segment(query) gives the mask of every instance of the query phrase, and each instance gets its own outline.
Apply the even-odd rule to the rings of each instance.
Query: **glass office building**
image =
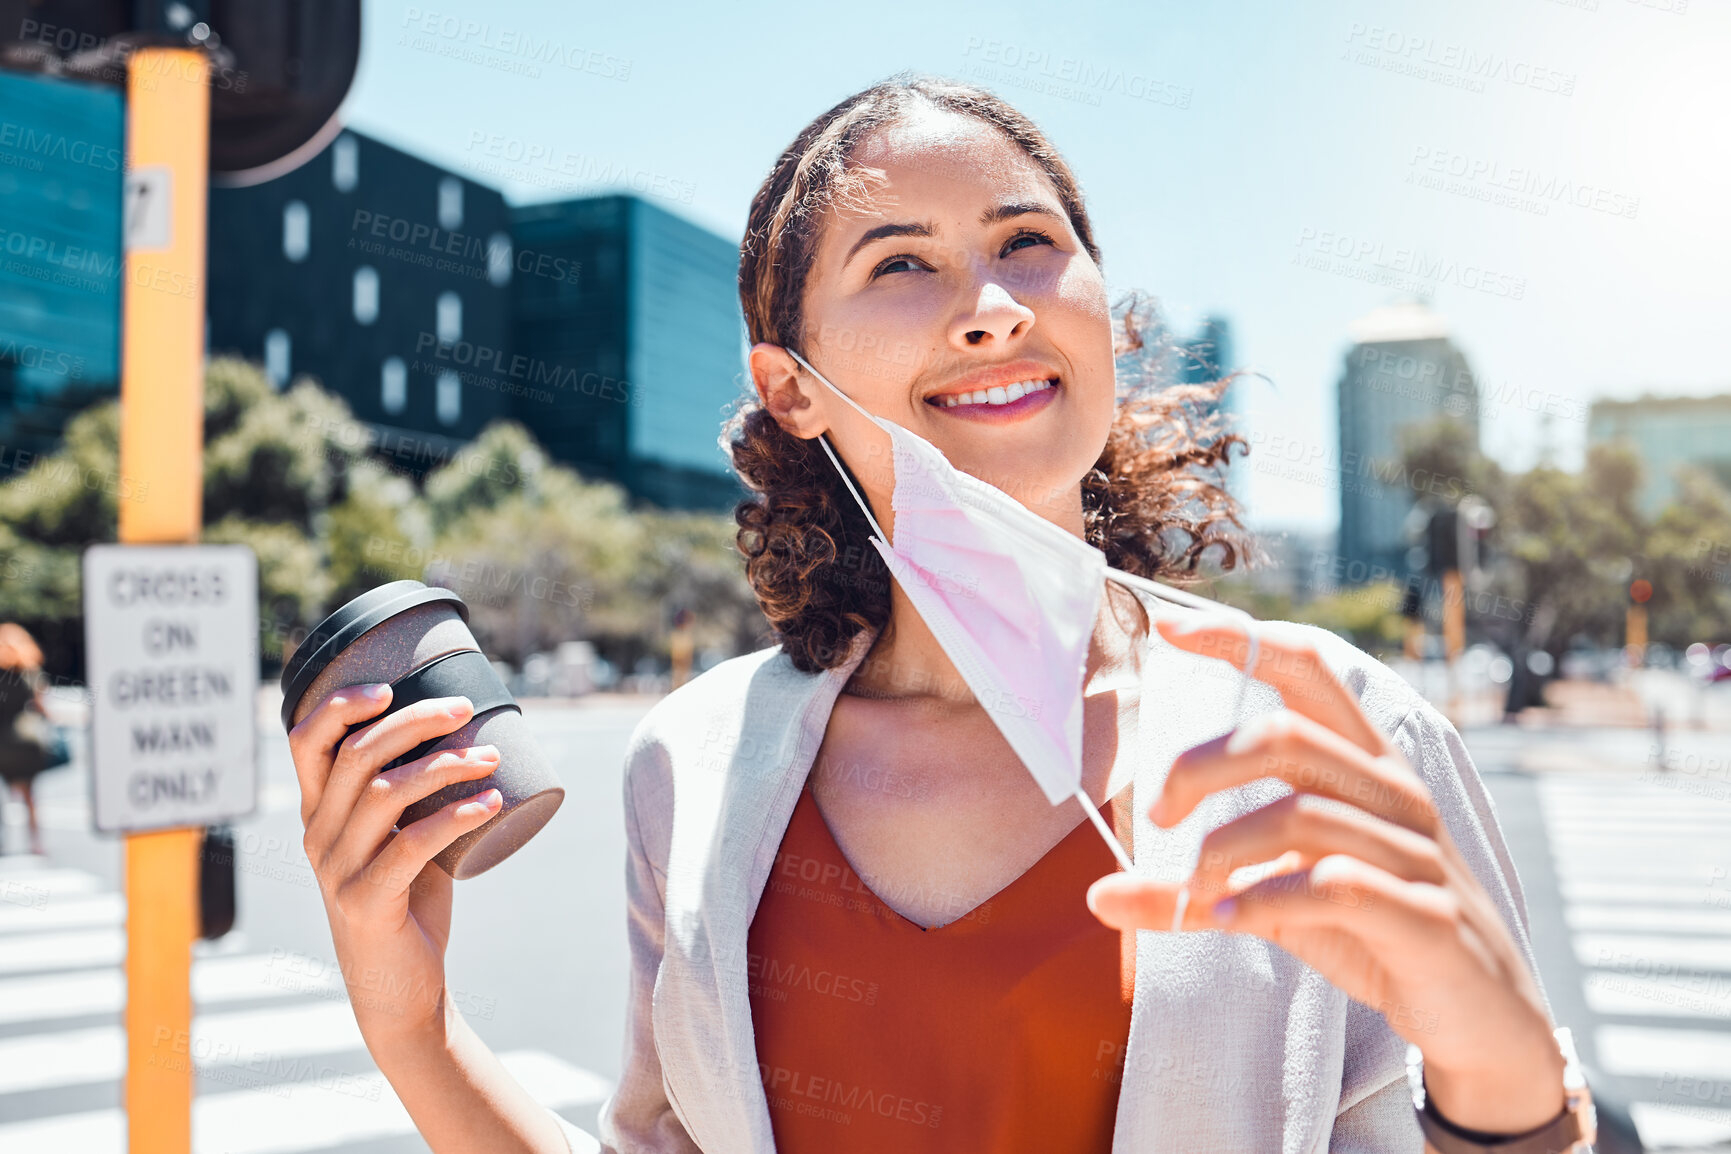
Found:
[[[514,208],[511,234],[520,267],[513,279],[514,352],[534,381],[555,381],[557,402],[531,426],[554,457],[588,474],[619,482],[635,497],[664,507],[725,510],[746,494],[717,440],[726,410],[743,389],[744,328],[736,296],[738,246],[633,195],[613,195]],[[516,403],[527,413],[540,402],[521,396]]]
[[[1646,396],[1633,400],[1596,400],[1590,407],[1588,422],[1588,443],[1622,443],[1637,452],[1643,467],[1642,484],[1636,500],[1643,515],[1654,518],[1678,495],[1677,470],[1687,465],[1701,469],[1731,490],[1731,394],[1707,396]]]
[[[118,391],[120,318],[123,278],[121,227],[125,120],[122,93],[115,87],[42,75],[0,71],[0,441],[11,462],[54,448],[68,419],[77,411]]]

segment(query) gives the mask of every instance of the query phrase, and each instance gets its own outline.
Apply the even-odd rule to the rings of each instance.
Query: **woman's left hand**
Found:
[[[1295,792],[1227,823],[1204,837],[1196,870],[1187,883],[1174,884],[1118,873],[1098,880],[1087,895],[1101,921],[1118,929],[1171,930],[1181,888],[1190,892],[1182,927],[1254,934],[1278,945],[1318,971],[1343,992],[1382,1013],[1397,1034],[1418,1046],[1424,1055],[1426,1090],[1441,1114],[1459,1126],[1492,1133],[1519,1133],[1544,1125],[1564,1109],[1563,1066],[1541,994],[1503,920],[1448,835],[1427,787],[1389,738],[1378,730],[1309,644],[1282,632],[1280,623],[1262,623],[1254,676],[1278,689],[1287,707],[1179,755],[1148,815],[1155,824],[1171,828],[1214,792],[1270,776],[1286,782]],[[1159,621],[1161,635],[1182,650],[1243,666],[1248,643],[1242,626],[1223,618],[1188,625]],[[1233,871],[1263,865],[1249,885]]]

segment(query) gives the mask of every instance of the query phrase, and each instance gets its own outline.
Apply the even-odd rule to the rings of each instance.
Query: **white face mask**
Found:
[[[875,532],[871,542],[956,669],[1053,805],[1075,797],[1127,872],[1134,868],[1127,854],[1080,786],[1083,685],[1088,649],[1103,593],[1107,564],[1102,551],[1034,513],[1004,491],[954,468],[937,448],[911,431],[867,411],[790,348],[788,353],[845,402],[891,436],[895,541],[891,544],[826,439],[818,438]],[[1254,670],[1258,645],[1250,616],[1230,607],[1114,569],[1112,578],[1192,609],[1231,611],[1245,617],[1250,644],[1245,670]],[[1235,716],[1241,712],[1249,677],[1243,683]],[[1182,922],[1182,903],[1173,924]]]
[[[903,427],[867,412],[796,353],[792,353],[814,376],[889,435],[892,441],[894,536],[892,545],[823,437],[821,441],[875,531],[872,543],[972,692],[1054,805],[1077,793],[1080,779],[1083,680],[1089,646],[1104,587],[1106,559],[1098,549],[1036,514],[998,488],[954,468],[936,447]]]

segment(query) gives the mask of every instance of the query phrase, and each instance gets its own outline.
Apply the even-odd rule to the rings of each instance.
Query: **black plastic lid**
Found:
[[[286,731],[292,729],[294,712],[302,696],[335,657],[361,636],[388,618],[422,605],[440,602],[451,602],[466,624],[469,619],[467,606],[458,594],[444,587],[428,586],[419,580],[405,579],[384,584],[357,596],[334,611],[313,628],[284,667],[281,678],[284,694],[281,717]]]

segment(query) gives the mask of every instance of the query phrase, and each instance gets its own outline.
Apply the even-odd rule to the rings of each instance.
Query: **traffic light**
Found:
[[[209,59],[209,169],[215,184],[249,185],[280,176],[317,154],[341,128],[335,116],[352,82],[359,56],[360,0],[22,0],[0,0],[0,66],[124,85],[133,51],[147,46],[201,49]]]
[[[1635,578],[1628,587],[1630,603],[1626,611],[1625,636],[1625,655],[1629,665],[1638,666],[1643,664],[1648,638],[1648,625],[1646,604],[1653,595],[1653,587],[1650,581],[1644,578]]]
[[[1459,517],[1455,509],[1438,509],[1430,516],[1426,531],[1426,545],[1428,556],[1427,572],[1432,576],[1440,578],[1443,574],[1460,568],[1459,527]]]

